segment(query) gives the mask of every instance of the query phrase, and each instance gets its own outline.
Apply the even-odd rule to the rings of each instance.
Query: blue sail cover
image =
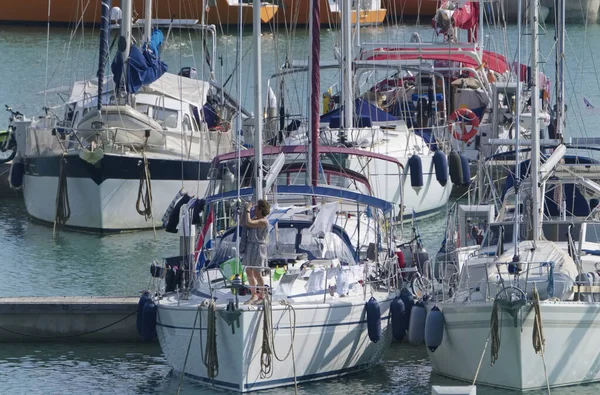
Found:
[[[355,111],[353,116],[355,127],[366,127],[371,126],[364,123],[373,122],[393,122],[398,121],[398,118],[378,108],[374,105],[362,99],[358,98],[355,101]],[[321,123],[330,123],[330,127],[334,128],[340,126],[340,109],[338,108],[323,115],[319,118]]]
[[[159,79],[167,70],[168,66],[157,57],[150,49],[146,49],[142,52],[137,46],[131,45],[130,49],[128,73],[127,90],[130,93],[136,93],[143,85],[147,85]],[[120,51],[115,58],[111,67],[114,77],[115,84],[119,87],[122,76],[124,61]]]
[[[150,41],[148,45],[152,52],[158,56],[159,52],[159,50],[164,40],[164,35],[160,29],[154,29],[152,32]]]

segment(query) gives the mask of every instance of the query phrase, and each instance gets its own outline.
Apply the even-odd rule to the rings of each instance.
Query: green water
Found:
[[[89,295],[137,295],[148,283],[151,260],[178,253],[178,236],[159,231],[156,240],[152,231],[100,237],[63,231],[54,241],[51,228],[29,222],[22,200],[4,198],[0,202],[0,296]],[[0,394],[176,394],[181,380],[171,372],[157,345],[106,344],[0,344]],[[46,32],[44,28],[0,27],[0,105],[7,104],[29,115],[39,114],[44,103],[57,104],[57,97],[41,94],[48,79],[48,87],[54,87],[92,76],[97,64],[97,33],[89,29],[71,39],[66,29],[52,29],[49,50],[49,62],[46,68]],[[386,355],[382,364],[373,369],[345,378],[301,386],[300,394],[429,394],[432,384],[461,384],[432,375],[424,348],[394,344]],[[585,110],[582,97],[600,105],[600,81],[596,74],[596,55],[600,53],[600,26],[570,26],[567,38],[568,71],[567,76],[568,130],[571,135],[595,136],[600,122],[599,112]],[[306,34],[299,31],[292,40],[286,40],[282,31],[263,35],[263,75],[265,79],[283,63],[285,46],[294,58],[306,58]],[[175,38],[168,43],[163,58],[174,72],[181,66],[195,65],[202,73],[203,63],[194,63],[194,55],[202,52],[201,44]],[[363,28],[361,40],[366,41],[407,42],[414,27]],[[420,222],[421,233],[428,251],[436,252],[443,236],[444,214]],[[217,71],[217,78],[224,81],[234,68],[235,36],[227,35],[218,38],[218,54],[223,60],[223,71]],[[252,108],[253,89],[250,76],[252,71],[251,54],[243,59],[242,102]],[[322,36],[323,59],[333,59],[333,42],[339,37],[337,32],[323,31]],[[554,390],[553,394],[596,394],[600,392],[600,384]],[[181,394],[224,393],[185,380],[181,388]],[[548,57],[552,44],[552,31],[542,37],[542,57]],[[511,50],[515,48],[516,28],[508,27],[506,46]],[[492,48],[503,48],[502,31],[496,30],[490,44]],[[510,392],[480,387],[477,394],[510,394]],[[251,32],[244,32],[243,53],[249,49]],[[432,36],[431,29],[426,26],[418,29],[426,40]],[[292,395],[292,389],[278,389],[267,393]],[[546,73],[553,74],[552,58],[547,58]],[[7,118],[0,116],[0,130],[7,126]],[[237,95],[235,77],[230,84],[232,94]],[[54,196],[48,196],[48,204],[54,204]]]

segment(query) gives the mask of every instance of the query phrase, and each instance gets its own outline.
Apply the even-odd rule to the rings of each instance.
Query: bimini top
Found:
[[[350,190],[319,186],[295,185],[283,185],[277,187],[277,195],[302,195],[315,197],[334,198],[343,200],[347,202],[354,202],[380,210],[385,213],[391,212],[393,208],[392,203],[378,198],[358,193]],[[238,196],[238,190],[230,191],[210,196],[205,199],[207,204],[222,200],[233,199]],[[239,190],[240,197],[248,197],[254,195],[254,188],[244,188]]]
[[[342,147],[326,146],[319,146],[319,153],[334,153],[360,156],[383,160],[391,162],[403,169],[404,167],[400,161],[396,158],[386,155],[360,149]],[[306,146],[267,146],[263,147],[263,156],[276,155],[280,153],[289,154],[300,153],[304,153],[310,148]],[[213,166],[221,162],[236,159],[238,154],[235,151],[217,156],[213,159]],[[254,149],[248,149],[239,152],[240,158],[254,157]]]

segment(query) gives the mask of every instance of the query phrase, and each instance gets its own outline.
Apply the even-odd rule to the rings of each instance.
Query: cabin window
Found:
[[[153,109],[153,117],[162,127],[167,128],[176,129],[178,125],[178,113],[176,110],[172,110],[164,108],[159,108],[157,107]]]
[[[149,115],[149,105],[145,104],[136,104],[136,110],[141,113],[148,115]]]
[[[192,131],[191,119],[190,119],[189,115],[185,114],[182,123],[182,127],[184,132],[187,132]]]

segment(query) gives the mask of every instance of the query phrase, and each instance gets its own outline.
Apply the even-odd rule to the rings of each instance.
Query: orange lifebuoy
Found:
[[[450,115],[449,120],[449,130],[454,138],[462,141],[467,142],[473,138],[478,132],[480,124],[480,121],[476,114],[471,110],[467,108],[461,108],[456,110]],[[457,121],[461,117],[460,126],[461,134],[459,134],[453,126]],[[468,122],[471,124],[471,129],[467,132],[465,123]]]

